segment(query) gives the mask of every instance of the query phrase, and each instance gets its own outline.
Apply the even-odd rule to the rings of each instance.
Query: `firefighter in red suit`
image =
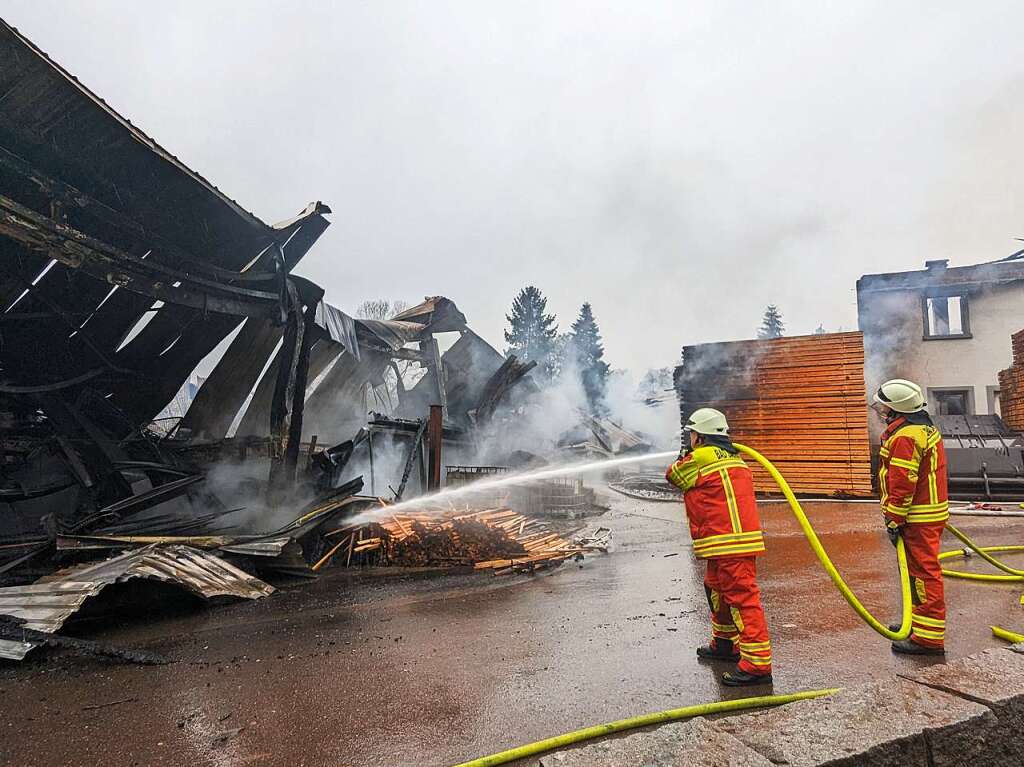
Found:
[[[723,674],[723,683],[732,686],[768,684],[772,682],[771,645],[756,578],[756,557],[766,551],[757,512],[751,471],[729,439],[727,421],[721,411],[702,407],[691,415],[684,429],[684,454],[667,470],[666,479],[683,490],[686,512],[696,557],[706,560],[705,588],[711,613],[711,645],[697,649],[699,658],[737,662],[736,670]]]
[[[878,476],[882,511],[889,536],[894,546],[901,535],[905,544],[912,596],[912,632],[909,639],[892,643],[893,652],[914,654],[944,654],[945,606],[942,574],[939,559],[941,537],[949,517],[946,460],[942,436],[925,409],[925,399],[920,386],[908,380],[894,379],[882,384],[875,395],[873,407],[885,418],[887,425],[881,439]]]

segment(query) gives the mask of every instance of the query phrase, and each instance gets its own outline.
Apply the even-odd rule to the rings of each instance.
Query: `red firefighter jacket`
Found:
[[[684,499],[695,555],[700,558],[759,555],[765,551],[763,536],[759,523],[751,471],[742,458],[718,447],[702,445],[674,463],[666,472],[666,479],[684,491]]]
[[[942,523],[949,519],[948,504],[946,458],[941,434],[935,426],[911,424],[903,418],[898,418],[890,424],[882,436],[882,445],[880,451],[879,482],[882,510],[886,519],[899,525],[908,524]]]

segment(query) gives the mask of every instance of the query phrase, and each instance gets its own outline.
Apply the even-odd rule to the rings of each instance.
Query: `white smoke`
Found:
[[[679,428],[678,407],[674,396],[664,396],[654,405],[647,405],[640,395],[637,383],[629,370],[612,374],[608,378],[604,402],[609,412],[608,418],[625,429],[638,432],[650,440],[653,446],[659,448],[670,448],[678,440]]]

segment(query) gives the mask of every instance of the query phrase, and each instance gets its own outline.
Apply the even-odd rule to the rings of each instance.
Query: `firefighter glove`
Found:
[[[889,521],[886,526],[886,531],[890,541],[895,548],[900,536],[900,527],[894,522]]]
[[[691,452],[690,437],[691,432],[689,428],[684,427],[682,430],[679,457],[680,460],[686,457]]]

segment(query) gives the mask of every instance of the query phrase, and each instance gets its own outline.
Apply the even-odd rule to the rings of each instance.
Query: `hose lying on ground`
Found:
[[[829,557],[796,497],[785,479],[769,460],[753,449],[738,443],[733,443],[738,450],[752,458],[768,472],[783,494],[816,556],[842,595],[858,615],[875,631],[890,640],[897,641],[909,638],[911,631],[911,594],[905,547],[902,537],[898,539],[896,548],[901,587],[902,608],[900,629],[894,632],[874,617],[864,606],[846,583]]]
[[[816,555],[842,594],[858,614],[877,632],[890,639],[903,639],[909,636],[909,626],[911,606],[909,582],[906,569],[906,557],[902,537],[897,543],[897,555],[902,583],[903,620],[900,631],[892,632],[878,622],[863,606],[845,583],[829,559],[803,510],[785,479],[769,461],[756,451],[739,443],[734,443],[739,450],[759,463],[771,476],[783,493]],[[947,522],[946,529],[966,545],[968,549],[948,551],[939,555],[939,560],[960,556],[966,556],[973,551],[985,561],[1007,574],[1002,575],[973,573],[947,569],[941,570],[945,576],[987,582],[1024,582],[1024,570],[1015,569],[991,556],[990,552],[1024,551],[1023,545],[980,547],[961,531]]]
[[[996,626],[990,627],[992,632],[995,637],[1008,641],[1015,644],[1024,643],[1024,634],[1019,634]]]
[[[1005,582],[1024,581],[1024,570],[1018,570],[1010,567],[991,556],[988,552],[1024,551],[1024,546],[1008,546],[980,547],[956,527],[947,523],[946,529],[968,546],[970,551],[977,553],[981,558],[1008,575],[998,575],[982,574],[943,569],[943,574],[952,577],[982,581],[999,582]],[[968,549],[944,552],[938,556],[940,560],[952,557],[967,555]]]
[[[700,716],[773,706],[829,695],[838,692],[840,688],[833,688],[778,695],[760,696],[685,707],[648,714],[594,726],[539,741],[459,764],[454,767],[491,767],[504,764],[613,733]]]
[[[687,707],[649,714],[595,726],[539,741],[460,764],[454,767],[493,767],[602,736],[637,728],[705,715],[777,705],[836,693],[839,689],[825,689],[785,695],[762,696]],[[902,610],[900,630],[893,631],[876,619],[864,606],[846,583],[829,557],[787,481],[769,460],[753,449],[738,443],[733,443],[738,450],[756,461],[768,472],[783,494],[816,556],[842,595],[860,617],[879,634],[893,641],[905,639],[911,634],[911,593],[904,540],[899,537],[896,548],[901,587]],[[990,556],[989,552],[1024,551],[1024,546],[979,547],[957,528],[947,524],[947,529],[987,562],[1007,574],[1003,575],[985,575],[944,569],[943,574],[955,577],[986,581],[1024,581],[1024,571],[1014,569]],[[998,627],[991,627],[994,636],[1016,643],[1024,642],[1024,636]],[[940,559],[967,555],[967,549],[940,553]]]

